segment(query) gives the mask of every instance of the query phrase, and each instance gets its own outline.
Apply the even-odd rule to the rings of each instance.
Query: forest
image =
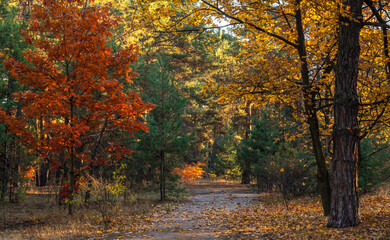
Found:
[[[390,239],[390,48],[389,43],[390,1],[379,0],[95,0],[0,0],[0,239],[319,239]]]

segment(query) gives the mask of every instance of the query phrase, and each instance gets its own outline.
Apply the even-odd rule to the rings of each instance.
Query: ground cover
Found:
[[[361,196],[360,203],[360,212],[362,223],[356,227],[340,229],[330,229],[326,227],[327,218],[322,215],[322,211],[318,196],[306,196],[291,200],[286,204],[278,193],[257,193],[254,189],[236,182],[206,181],[199,181],[195,184],[188,185],[189,194],[185,200],[161,203],[157,201],[158,196],[146,195],[133,203],[126,206],[122,206],[111,219],[108,225],[103,223],[98,210],[91,206],[87,209],[80,206],[73,218],[66,215],[66,211],[61,207],[55,206],[55,195],[45,194],[38,194],[27,196],[28,201],[17,204],[3,204],[0,225],[0,239],[103,239],[107,240],[122,239],[293,239],[390,239],[390,185],[384,185],[374,192]]]

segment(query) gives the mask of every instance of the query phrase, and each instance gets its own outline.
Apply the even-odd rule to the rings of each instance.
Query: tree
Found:
[[[253,119],[254,123],[254,128],[248,131],[248,136],[241,141],[240,149],[238,154],[238,158],[250,162],[253,167],[252,174],[255,178],[256,182],[258,186],[265,186],[264,189],[271,190],[274,183],[274,181],[268,176],[272,175],[268,172],[270,171],[268,166],[270,161],[278,150],[280,142],[275,140],[280,137],[281,131],[278,127],[273,127],[276,125],[277,121],[268,116],[270,110],[267,109],[262,111],[258,119]]]
[[[15,94],[16,99],[23,104],[22,113],[25,120],[42,119],[43,126],[37,138],[39,152],[41,157],[50,160],[53,169],[60,167],[65,170],[69,170],[69,214],[72,214],[72,204],[76,183],[81,171],[91,165],[105,164],[107,157],[96,157],[95,151],[102,141],[103,133],[120,129],[130,135],[139,130],[147,130],[146,124],[140,117],[147,111],[153,109],[153,104],[144,103],[136,92],[124,91],[124,86],[132,83],[131,79],[135,74],[128,65],[137,61],[137,47],[133,45],[115,52],[108,45],[108,40],[112,35],[111,30],[118,25],[119,19],[110,14],[109,6],[87,5],[83,0],[47,0],[33,9],[30,26],[24,33],[26,42],[34,46],[35,50],[26,51],[24,55],[28,63],[21,62],[14,59],[7,59],[4,64],[13,77],[28,87],[29,91],[22,91]],[[129,149],[124,149],[119,143],[111,142],[109,150],[115,157],[130,153]]]
[[[143,90],[143,98],[158,106],[148,114],[146,120],[150,129],[148,133],[140,133],[136,136],[140,139],[136,143],[134,158],[140,162],[144,167],[140,170],[151,180],[158,186],[161,201],[166,200],[167,192],[173,192],[177,187],[178,176],[172,171],[182,164],[192,136],[184,126],[183,118],[185,111],[186,103],[186,99],[178,90],[178,84],[174,82],[174,77],[169,58],[163,53],[155,62],[148,66],[143,65],[140,71],[140,76],[139,80],[146,86]]]

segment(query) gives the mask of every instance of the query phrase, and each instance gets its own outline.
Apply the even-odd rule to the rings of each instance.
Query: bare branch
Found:
[[[269,36],[273,37],[297,49],[300,47],[296,44],[283,37],[270,32],[252,23],[243,21],[243,20],[228,14],[221,9],[216,6],[215,6],[204,0],[201,1],[206,4],[208,6],[213,9],[217,12],[228,18],[233,20],[239,23],[250,26],[259,31],[264,33]]]

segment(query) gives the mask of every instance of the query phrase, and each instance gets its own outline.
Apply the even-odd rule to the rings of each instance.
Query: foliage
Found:
[[[1,192],[0,199],[3,200],[6,192],[8,189],[10,202],[17,202],[21,193],[25,192],[26,180],[21,176],[23,171],[31,165],[31,155],[27,153],[18,140],[18,136],[12,133],[15,129],[24,130],[24,124],[13,119],[20,113],[20,105],[14,99],[12,94],[17,91],[23,89],[19,83],[9,75],[2,65],[0,65],[0,123],[2,123],[0,127],[0,188]],[[2,62],[8,55],[21,61],[23,60],[22,51],[28,48],[21,35],[21,30],[26,27],[25,20],[18,21],[18,8],[10,5],[10,1],[1,0],[0,5],[0,32],[2,33],[0,37],[0,61]]]
[[[356,45],[355,63],[344,65],[354,69],[352,91],[338,92],[345,79],[340,73],[348,68],[340,65],[345,58],[337,56],[348,49],[339,44],[350,36],[341,30],[357,23],[350,18],[350,9],[343,7],[347,1],[298,0],[294,1],[162,0],[94,0],[48,0],[35,2],[30,16],[33,0],[0,0],[0,57],[4,64],[0,69],[0,187],[2,200],[8,190],[10,203],[18,201],[27,188],[27,178],[35,174],[39,186],[40,176],[49,176],[50,184],[61,185],[60,199],[69,203],[83,203],[82,194],[85,190],[99,207],[106,227],[111,220],[110,212],[117,211],[119,200],[133,199],[129,189],[143,191],[149,188],[160,191],[161,200],[179,191],[179,177],[188,182],[202,174],[204,168],[213,176],[235,179],[249,170],[260,190],[280,192],[285,201],[305,193],[320,192],[326,215],[330,206],[329,163],[340,163],[339,154],[359,146],[352,156],[359,151],[359,186],[362,193],[373,191],[390,177],[388,141],[390,71],[387,21],[390,5],[387,1],[360,0],[357,13],[362,10],[359,26],[360,36],[354,38]],[[274,209],[261,216],[274,225],[263,229],[268,238],[302,237],[301,219],[279,214],[280,204],[270,204]],[[343,112],[335,112],[333,105],[345,106],[351,103],[357,101],[346,109],[355,109],[354,126],[345,128],[340,137],[353,133],[358,144],[344,147],[332,133],[342,129],[336,120],[344,121]],[[334,196],[344,200],[343,184],[357,182],[333,179],[334,189],[342,189]],[[285,214],[299,214],[307,211],[293,200]],[[314,232],[316,238],[335,237],[334,233]],[[332,173],[347,177],[346,171],[337,171],[341,165],[332,167]],[[285,224],[296,232],[283,232],[283,217],[289,220]],[[254,221],[263,222],[247,210],[245,214]],[[356,94],[343,104],[339,105],[349,93]],[[237,212],[234,219],[245,222],[245,218]],[[358,234],[347,232],[347,236],[359,238]],[[90,182],[84,182],[84,177],[90,175]],[[282,223],[272,222],[272,215]],[[264,209],[258,208],[253,211],[258,214]],[[139,77],[129,66],[139,71]],[[352,163],[352,178],[356,172]],[[252,232],[240,226],[242,232]],[[254,231],[255,238],[263,235]],[[138,64],[138,53],[143,56]],[[348,187],[352,192],[358,188]],[[278,233],[269,233],[268,228]],[[355,205],[358,210],[358,196]]]
[[[230,179],[236,179],[240,177],[241,171],[239,163],[237,160],[237,150],[239,143],[239,136],[233,129],[229,129],[220,135],[215,138],[208,159],[209,162],[208,167],[208,171],[218,177],[224,177]]]
[[[101,137],[102,133],[120,129],[130,134],[139,130],[146,130],[146,124],[138,119],[147,111],[152,109],[153,105],[143,102],[137,93],[129,91],[124,91],[124,85],[131,84],[134,74],[129,65],[137,60],[137,47],[133,45],[115,52],[108,45],[106,40],[112,36],[111,30],[118,25],[119,19],[111,15],[108,6],[87,5],[82,1],[65,0],[63,1],[44,1],[43,5],[38,5],[34,8],[28,30],[24,31],[25,41],[36,48],[23,53],[28,63],[21,62],[15,59],[7,58],[5,64],[11,75],[21,83],[29,87],[28,91],[19,92],[15,94],[16,99],[23,104],[22,110],[23,114],[22,118],[28,120],[41,119],[41,129],[36,128],[38,152],[42,158],[49,159],[53,168],[69,169],[71,199],[75,188],[75,176],[83,169],[87,168],[91,165],[104,165],[108,160],[107,156],[100,157],[96,154],[97,148],[102,143]],[[117,158],[121,155],[131,153],[115,142],[111,142],[108,149],[111,153],[113,158]]]
[[[186,103],[186,99],[178,90],[178,83],[174,83],[174,77],[169,57],[164,54],[157,58],[155,62],[151,64],[145,64],[139,69],[140,77],[134,81],[141,81],[144,85],[142,97],[148,101],[157,105],[156,109],[152,111],[147,115],[146,119],[149,129],[148,133],[140,133],[135,136],[140,140],[135,141],[133,158],[137,163],[140,168],[135,169],[134,175],[138,175],[140,180],[146,180],[153,183],[153,187],[160,189],[161,200],[165,200],[168,191],[173,193],[177,190],[177,176],[172,172],[175,167],[177,167],[183,163],[183,156],[185,155],[192,137],[190,132],[184,128],[183,119]]]
[[[377,139],[373,138],[369,138],[361,140],[361,148],[362,156],[361,163],[359,167],[359,183],[358,181],[359,190],[364,193],[372,190],[376,188],[380,184],[389,180],[390,172],[390,163],[388,159],[389,153],[388,146],[388,142],[383,142]]]
[[[282,120],[281,116],[276,116],[271,114],[273,108],[269,108],[260,112],[260,117],[257,119],[253,119],[253,130],[249,131],[249,137],[242,140],[238,154],[238,159],[249,159],[253,166],[252,171],[252,175],[254,176],[259,189],[265,191],[280,191],[287,199],[293,196],[297,196],[314,190],[312,185],[314,177],[312,169],[313,163],[313,159],[304,154],[308,149],[303,148],[305,139],[299,139],[286,141],[282,136],[293,135],[294,130],[288,129],[289,124],[280,125],[276,124]],[[286,133],[288,130],[293,132]]]
[[[203,166],[207,165],[203,163],[196,163],[198,164],[192,163],[194,164],[188,164],[184,163],[180,168],[174,168],[172,172],[179,175],[182,181],[188,184],[195,182],[192,180],[200,178],[205,174],[205,172],[202,167]]]
[[[125,181],[126,177],[126,164],[122,164],[117,170],[113,172],[113,177],[112,181],[106,180],[105,181],[102,177],[96,178],[90,175],[88,176],[89,180],[89,190],[92,197],[88,202],[88,205],[93,205],[97,207],[102,217],[105,227],[108,228],[110,223],[117,214],[121,206],[120,204],[131,204],[134,200],[135,195],[131,194],[130,190],[127,185]]]

